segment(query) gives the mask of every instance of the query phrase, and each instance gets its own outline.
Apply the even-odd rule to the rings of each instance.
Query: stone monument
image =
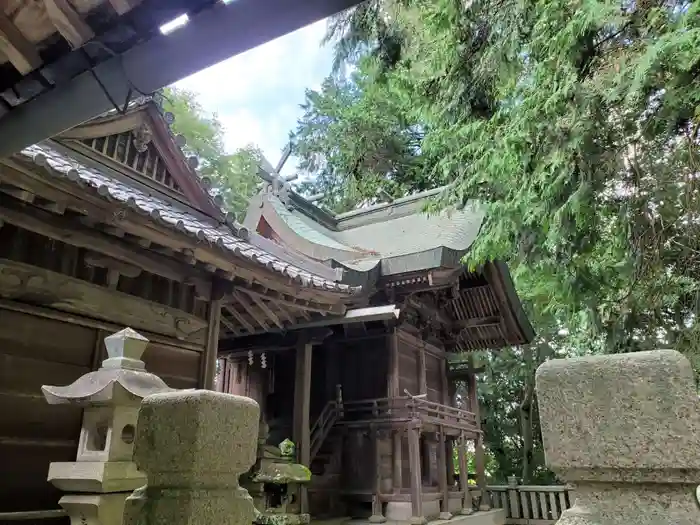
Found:
[[[129,327],[104,339],[108,357],[99,369],[84,375],[68,386],[42,386],[42,391],[49,404],[71,404],[84,407],[84,411],[76,461],[50,463],[48,481],[63,491],[79,493],[62,496],[58,503],[68,512],[73,525],[121,525],[124,501],[131,492],[145,483],[145,475],[138,470],[132,459],[138,412],[142,399],[148,395],[171,390],[160,378],[147,372],[141,357],[149,341]]]
[[[700,404],[691,365],[680,353],[668,350],[548,361],[537,370],[536,383],[546,463],[562,479],[575,486],[574,506],[562,514],[558,525],[697,525],[700,521],[700,511],[695,494],[700,478]]]
[[[137,465],[147,476],[147,484],[133,493],[126,501],[124,525],[250,525],[254,518],[254,506],[248,492],[239,486],[239,476],[248,471],[255,461],[258,430],[259,408],[255,401],[248,398],[204,390],[184,390],[149,396],[143,400],[139,416],[134,458]]]

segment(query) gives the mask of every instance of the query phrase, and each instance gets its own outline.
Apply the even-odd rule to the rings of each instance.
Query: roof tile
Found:
[[[42,143],[25,148],[20,155],[50,170],[54,174],[61,176],[83,187],[88,187],[107,200],[124,204],[154,221],[195,237],[200,241],[216,245],[237,257],[245,258],[310,287],[348,294],[358,293],[361,288],[334,282],[308,272],[256,247],[235,235],[227,224],[220,225],[201,219],[158,196],[149,194],[137,188],[115,179],[96,169],[86,166],[75,159],[63,153],[48,143]]]

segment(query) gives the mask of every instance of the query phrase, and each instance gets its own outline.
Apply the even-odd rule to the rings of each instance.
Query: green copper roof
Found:
[[[484,218],[483,210],[475,203],[469,203],[464,209],[430,215],[422,212],[427,199],[440,191],[435,190],[396,201],[339,215],[334,217],[334,228],[327,227],[308,216],[307,211],[294,206],[294,201],[285,203],[277,196],[271,193],[264,194],[259,205],[265,218],[279,235],[291,234],[285,241],[303,253],[316,259],[332,261],[346,268],[365,273],[380,264],[383,276],[442,267],[455,267],[476,238]]]

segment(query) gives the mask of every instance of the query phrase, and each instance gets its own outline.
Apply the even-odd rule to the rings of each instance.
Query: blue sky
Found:
[[[231,151],[251,143],[260,147],[270,162],[275,166],[288,139],[288,134],[294,127],[302,112],[299,106],[304,102],[305,88],[317,89],[330,71],[332,63],[332,46],[321,47],[321,41],[325,33],[326,20],[311,25],[197,73],[174,84],[198,94],[198,99],[207,111],[216,113],[223,124],[226,132],[225,139],[227,149]],[[282,173],[289,173],[295,166],[295,159],[290,159]]]

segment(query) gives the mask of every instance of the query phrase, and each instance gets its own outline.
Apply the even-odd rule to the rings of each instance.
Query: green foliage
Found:
[[[404,103],[393,91],[392,86],[375,84],[377,69],[372,59],[360,61],[359,68],[349,77],[329,77],[318,92],[308,90],[303,116],[292,138],[295,153],[301,159],[300,168],[315,174],[315,179],[300,189],[310,193],[321,190],[324,194],[323,204],[337,212],[353,209],[358,202],[374,203],[380,194],[398,197],[413,189],[420,188],[428,189],[436,183],[426,176],[422,159],[414,153],[419,149],[423,136],[420,128],[407,119]]]
[[[450,182],[452,186],[430,210],[478,199],[488,208],[483,228],[466,261],[470,266],[495,257],[507,262],[539,338],[529,349],[514,349],[491,356],[480,390],[489,449],[498,465],[498,479],[514,473],[528,481],[546,478],[532,386],[535,368],[547,358],[587,353],[632,351],[672,346],[685,353],[700,371],[697,318],[700,301],[700,209],[698,175],[700,112],[700,4],[680,1],[611,2],[604,0],[521,2],[514,0],[376,0],[332,24],[330,39],[339,43],[338,61],[354,61],[354,71],[347,77],[335,75],[318,93],[309,92],[305,113],[294,135],[304,165],[319,174],[313,190],[327,193],[326,206],[336,209],[374,201],[380,188],[393,197]]]
[[[249,198],[256,192],[256,186],[260,181],[257,176],[258,163],[260,156],[259,150],[253,146],[242,148],[231,154],[225,151],[223,139],[224,130],[216,115],[208,115],[197,100],[195,94],[184,90],[169,88],[165,92],[165,109],[175,114],[175,121],[172,126],[174,132],[181,134],[186,138],[187,143],[184,149],[188,154],[197,156],[200,160],[199,173],[210,178],[215,188],[224,198],[224,207],[242,217],[245,212]]]
[[[476,471],[475,454],[473,450],[467,450],[466,455],[468,475],[472,477],[476,477]],[[486,457],[486,461],[485,470],[488,477],[495,473],[499,467],[493,455],[487,452]],[[458,451],[456,446],[452,448],[453,464],[453,469],[456,474],[460,474]],[[472,478],[469,484],[476,484]]]

